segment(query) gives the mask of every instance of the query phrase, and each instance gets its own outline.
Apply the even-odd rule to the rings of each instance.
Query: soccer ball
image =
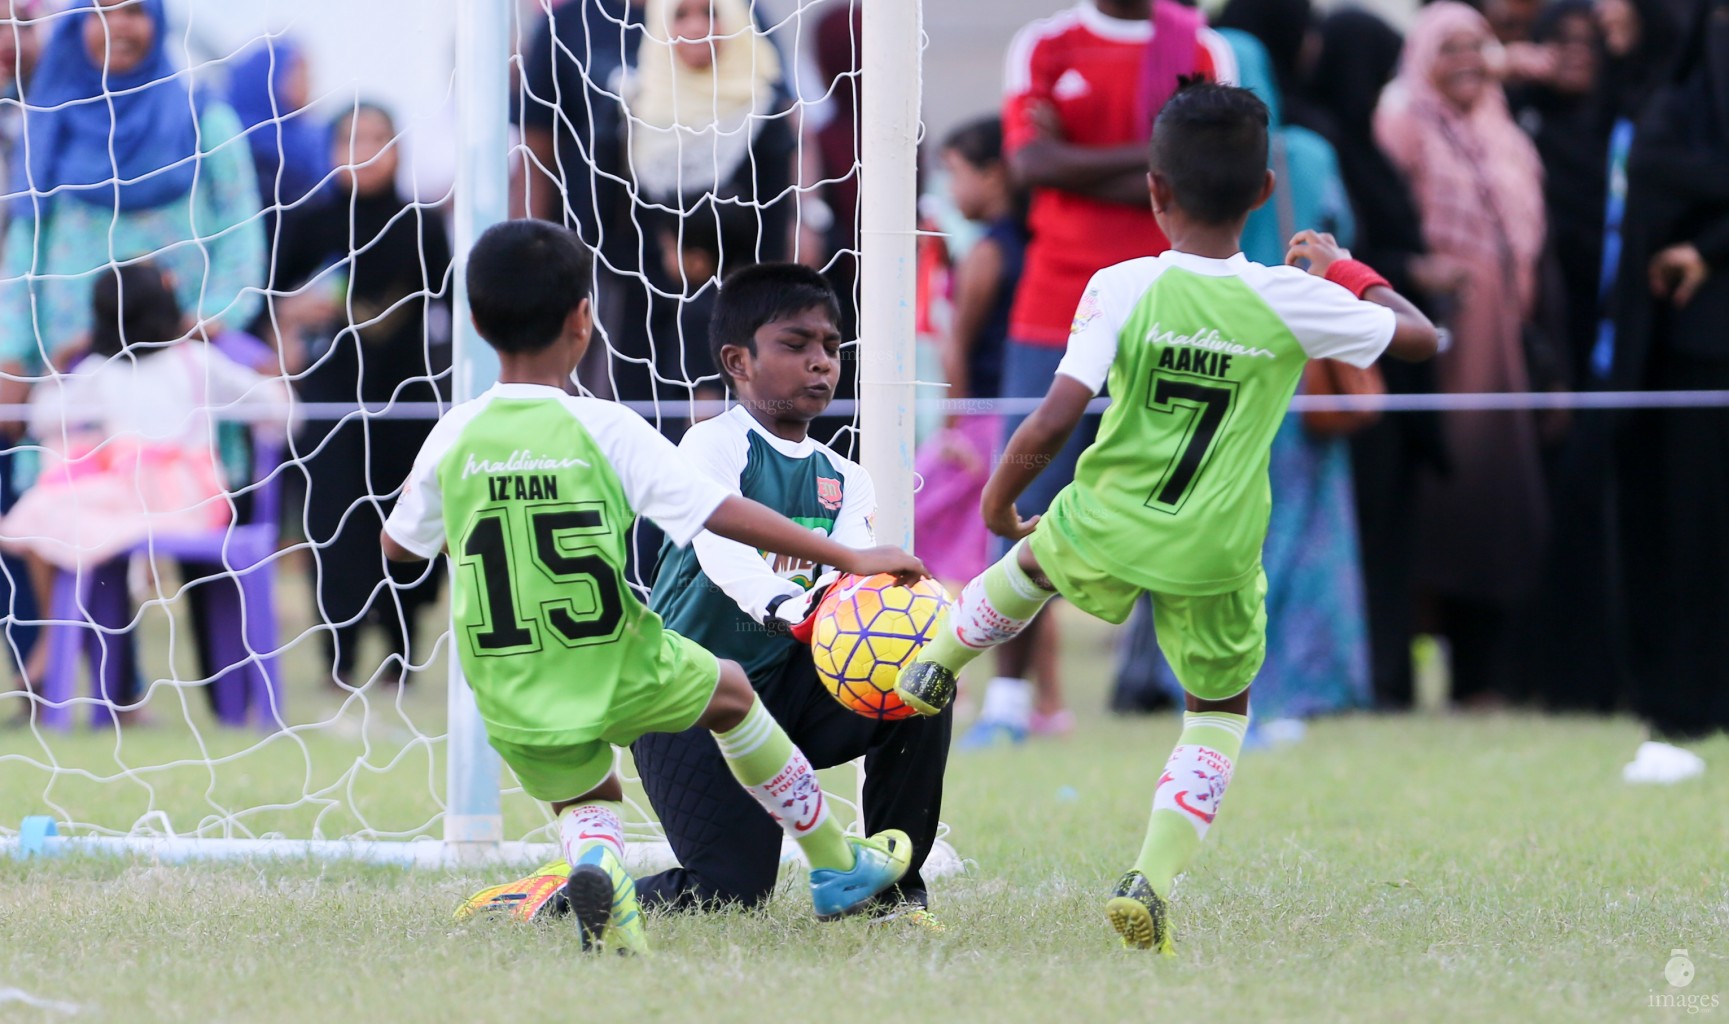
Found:
[[[850,576],[830,589],[819,607],[810,645],[820,680],[839,703],[861,716],[882,720],[901,720],[917,713],[902,702],[894,690],[897,676],[932,636],[939,613],[950,604],[950,597],[934,579],[925,579],[910,587],[897,586],[890,575],[883,574],[861,579]]]

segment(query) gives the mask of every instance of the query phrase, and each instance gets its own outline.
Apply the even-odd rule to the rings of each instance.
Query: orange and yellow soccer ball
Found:
[[[846,577],[833,586],[820,605],[810,645],[819,677],[834,697],[846,708],[870,719],[901,720],[917,713],[902,702],[894,690],[897,676],[932,636],[939,614],[950,602],[949,596],[935,579],[925,579],[910,587],[897,586],[888,574],[864,578]]]

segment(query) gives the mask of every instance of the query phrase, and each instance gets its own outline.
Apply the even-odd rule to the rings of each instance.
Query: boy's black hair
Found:
[[[1154,126],[1151,148],[1151,168],[1171,186],[1176,203],[1192,216],[1211,224],[1229,224],[1245,216],[1260,198],[1268,163],[1268,112],[1264,103],[1247,89],[1201,81],[1184,83],[1160,111]]]
[[[92,296],[93,323],[89,350],[94,354],[111,357],[138,346],[159,346],[183,336],[182,311],[173,290],[156,264],[147,260],[138,263],[110,266],[100,273],[93,287]],[[141,354],[155,350],[141,347]]]
[[[527,219],[501,222],[485,230],[470,251],[465,278],[470,309],[481,337],[501,352],[530,352],[547,347],[558,337],[568,317],[590,293],[593,273],[592,255],[574,231],[546,221]]]
[[[942,143],[942,150],[952,150],[973,167],[984,169],[1003,161],[1003,130],[1000,116],[987,116],[966,122],[952,129],[945,137]]]
[[[772,262],[747,266],[725,276],[718,294],[709,325],[709,346],[714,363],[730,388],[733,382],[722,367],[721,348],[727,345],[741,346],[754,355],[756,351],[755,332],[765,324],[815,307],[822,307],[837,325],[840,321],[839,301],[830,283],[816,270],[798,263]]]

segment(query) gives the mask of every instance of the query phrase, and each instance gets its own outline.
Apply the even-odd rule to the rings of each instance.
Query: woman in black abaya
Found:
[[[1436,313],[1458,281],[1457,269],[1427,253],[1419,214],[1406,183],[1375,141],[1372,123],[1378,97],[1397,67],[1403,40],[1382,18],[1361,9],[1346,8],[1327,16],[1321,23],[1319,57],[1308,89],[1309,109],[1322,116],[1358,225],[1352,253],[1380,271],[1398,290]],[[1390,413],[1352,438],[1352,457],[1369,629],[1371,676],[1376,705],[1391,711],[1412,704],[1411,644],[1416,626],[1414,520],[1416,478],[1421,469],[1443,463],[1439,423],[1435,413]],[[1434,390],[1432,369],[1428,364],[1382,363],[1389,392],[1425,394]]]
[[[1676,70],[1639,120],[1629,159],[1625,244],[1616,291],[1616,328],[1613,340],[1613,382],[1616,387],[1654,390],[1729,389],[1729,0],[1700,0]],[[1618,521],[1634,706],[1650,723],[1657,741],[1641,751],[1639,762],[1689,764],[1668,742],[1694,739],[1729,726],[1729,479],[1729,408],[1693,408],[1632,411],[1617,439]]]
[[[1606,345],[1612,343],[1613,293],[1605,294],[1605,256],[1613,282],[1624,220],[1627,157],[1636,119],[1655,89],[1664,84],[1678,45],[1679,30],[1662,0],[1562,0],[1546,9],[1536,25],[1535,41],[1556,47],[1557,60],[1548,81],[1530,83],[1516,95],[1521,121],[1532,134],[1546,168],[1545,191],[1561,309],[1556,332],[1565,380],[1576,391],[1609,388]],[[1553,501],[1550,544],[1542,589],[1525,630],[1523,677],[1532,694],[1547,708],[1607,712],[1621,705],[1627,685],[1625,595],[1616,569],[1612,435],[1622,416],[1615,411],[1577,410],[1570,412],[1570,430],[1548,465]]]
[[[355,657],[363,625],[372,621],[384,632],[387,648],[382,679],[401,680],[417,612],[436,597],[436,566],[388,567],[379,548],[378,534],[432,421],[362,416],[360,405],[376,412],[387,403],[433,402],[439,398],[449,371],[448,275],[451,259],[449,241],[437,212],[410,204],[396,191],[397,133],[389,114],[364,103],[337,121],[331,139],[338,186],[320,201],[284,212],[279,284],[327,296],[329,317],[314,336],[310,367],[298,387],[304,401],[349,404],[357,411],[339,422],[310,422],[297,440],[307,485],[305,529],[315,560],[315,622],[320,623],[334,683],[356,686]]]

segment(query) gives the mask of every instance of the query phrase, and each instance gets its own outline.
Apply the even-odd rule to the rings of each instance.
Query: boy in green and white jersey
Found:
[[[386,555],[399,561],[451,554],[453,638],[491,742],[531,796],[552,803],[570,873],[565,890],[587,946],[645,950],[634,884],[622,865],[622,788],[613,768],[613,745],[627,745],[645,733],[710,729],[736,779],[803,849],[810,862],[813,902],[824,920],[855,912],[897,881],[909,867],[910,843],[893,829],[866,840],[847,838],[831,815],[811,765],[757,699],[742,669],[667,629],[623,581],[627,530],[638,513],[653,519],[675,542],[686,543],[703,529],[759,548],[863,573],[890,572],[910,581],[924,574],[919,561],[898,548],[849,549],[715,483],[635,414],[613,403],[567,395],[563,388],[587,347],[592,325],[587,288],[593,271],[589,255],[573,232],[540,221],[512,221],[487,229],[470,252],[466,281],[475,327],[500,356],[500,382],[476,399],[459,405],[434,426],[380,538]]]
[[[1306,230],[1293,239],[1287,263],[1309,262],[1309,270],[1253,264],[1240,253],[1239,238],[1248,214],[1267,200],[1276,184],[1267,167],[1267,108],[1246,89],[1198,83],[1184,88],[1161,110],[1154,130],[1149,181],[1153,210],[1173,247],[1164,255],[1117,264],[1094,274],[1075,313],[1067,353],[1046,398],[1011,440],[983,494],[982,513],[993,532],[1023,542],[968,586],[899,683],[902,698],[923,713],[936,713],[953,699],[956,671],[984,650],[1016,635],[1055,592],[1094,615],[1120,624],[1142,592],[1151,592],[1159,641],[1188,695],[1184,731],[1158,782],[1143,850],[1107,905],[1107,915],[1127,946],[1172,951],[1166,908],[1173,881],[1195,855],[1229,782],[1247,723],[1248,689],[1264,658],[1266,582],[1259,562],[1271,505],[1268,471],[1271,444],[1309,358],[1335,358],[1364,368],[1386,351],[1403,359],[1427,359],[1437,348],[1436,330],[1420,312],[1328,237]],[[1073,483],[1060,492],[1045,515],[1022,522],[1013,503],[1074,430],[1088,403],[1107,381],[1112,398],[1096,441],[1080,458]]]
[[[930,912],[922,866],[938,835],[952,714],[881,722],[861,717],[837,703],[820,683],[809,645],[815,614],[838,575],[827,567],[771,554],[704,532],[683,548],[669,542],[662,549],[649,602],[669,627],[743,666],[763,703],[819,769],[865,758],[860,810],[866,829],[897,828],[912,842],[912,866],[896,887],[879,897],[880,917],[934,932],[942,927]],[[794,263],[757,263],[728,275],[715,302],[708,338],[714,361],[738,405],[690,428],[678,446],[697,468],[718,482],[852,548],[874,546],[875,487],[867,470],[810,435],[810,424],[828,410],[842,366],[839,302],[830,284],[816,270]],[[782,834],[737,787],[710,736],[697,728],[680,734],[647,734],[631,746],[637,773],[679,866],[637,881],[643,904],[685,909],[759,905],[777,885]]]

